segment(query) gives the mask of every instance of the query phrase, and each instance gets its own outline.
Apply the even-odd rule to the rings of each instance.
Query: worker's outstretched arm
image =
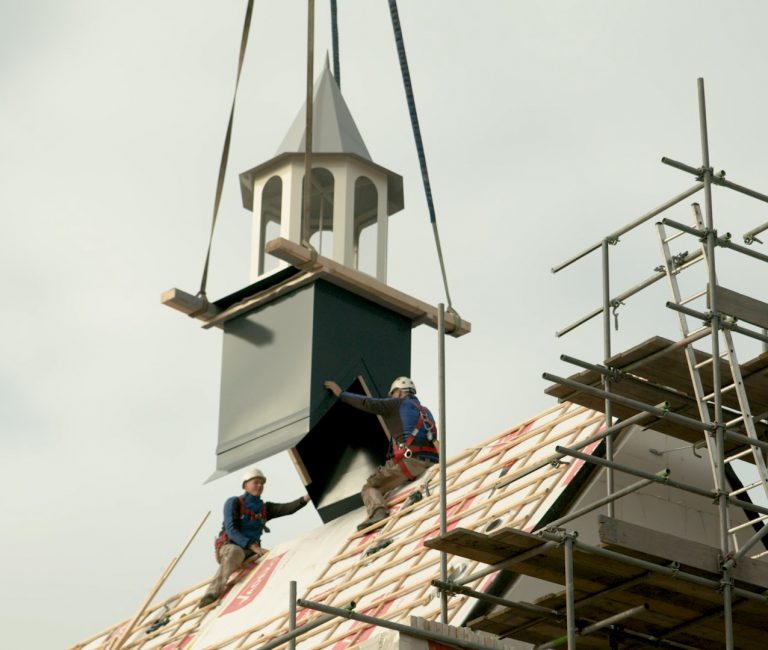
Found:
[[[266,502],[266,513],[267,519],[272,519],[278,517],[289,515],[294,513],[306,505],[309,501],[309,495],[305,495],[297,499],[287,503],[282,503]]]
[[[324,387],[331,392],[343,402],[361,410],[378,415],[390,415],[399,412],[400,404],[402,400],[399,398],[374,398],[363,395],[359,395],[342,390],[340,386],[335,382],[327,379],[324,383]]]

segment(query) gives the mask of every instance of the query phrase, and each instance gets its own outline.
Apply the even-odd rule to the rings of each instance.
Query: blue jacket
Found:
[[[294,513],[306,504],[303,497],[288,503],[278,503],[266,502],[245,492],[241,497],[233,496],[225,502],[223,510],[224,520],[223,527],[229,538],[230,542],[246,549],[252,544],[259,544],[267,520]],[[244,500],[246,510],[253,514],[241,510],[239,499]]]
[[[340,396],[341,401],[361,410],[382,416],[391,435],[393,444],[404,444],[410,437],[419,421],[421,404],[416,396],[410,395],[404,398],[391,397],[383,398],[373,398],[343,391]],[[432,424],[432,441],[429,440],[430,429],[427,423],[422,424],[417,433],[411,447],[434,447],[437,440],[437,433],[432,413],[425,407],[428,422]],[[437,459],[437,449],[432,452],[417,452],[416,457],[426,457],[432,460]]]

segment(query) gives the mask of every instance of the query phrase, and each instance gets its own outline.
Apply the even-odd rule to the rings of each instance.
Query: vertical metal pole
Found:
[[[713,224],[712,185],[712,170],[710,166],[704,87],[703,78],[697,79],[702,154],[705,208],[705,218],[707,234],[706,247],[708,261],[709,301],[711,313],[713,386],[714,398],[714,419],[716,426],[717,487],[720,521],[720,545],[722,558],[727,557],[729,550],[728,517],[725,468],[724,427],[722,404],[719,333],[720,329],[720,320],[717,309],[715,288],[717,280],[715,262],[715,246],[716,236]],[[722,575],[726,650],[734,650],[732,613],[732,587],[729,570],[724,567]]]
[[[762,347],[762,351],[764,352],[768,352],[768,342],[764,341],[763,340]],[[762,332],[763,336],[768,336],[768,329],[764,328],[763,327]]]
[[[305,156],[304,191],[302,221],[302,244],[309,246],[310,229],[309,225],[310,213],[311,184],[313,129],[313,85],[314,37],[314,11],[315,5],[314,0],[308,0],[307,50],[306,106],[305,147]]]
[[[439,447],[440,501],[440,535],[445,535],[447,531],[447,498],[446,475],[446,424],[445,401],[445,306],[441,302],[438,306],[438,360],[439,414],[438,431]],[[441,590],[441,622],[448,624],[448,593]],[[440,557],[441,580],[446,583],[448,579],[447,557],[446,552],[441,552]]]
[[[568,650],[576,650],[575,600],[574,594],[573,555],[573,537],[570,535],[566,535],[564,545],[565,567],[566,606],[567,628],[567,644]]]
[[[606,365],[611,355],[611,345],[610,312],[611,307],[610,292],[609,241],[606,237],[602,244],[603,297],[604,364]],[[605,428],[612,426],[612,402],[609,397],[605,399]],[[606,468],[607,494],[612,495],[614,491],[614,474],[612,468]],[[605,441],[606,447],[606,457],[609,461],[613,461],[613,436],[608,436]],[[603,382],[604,390],[609,394],[611,389],[611,381],[609,375],[603,375]],[[610,500],[607,505],[607,513],[609,517],[614,517],[615,508],[614,501]]]
[[[293,632],[296,628],[297,592],[297,585],[296,581],[289,581],[289,613],[288,628],[289,632]],[[288,646],[288,650],[295,650],[296,644],[295,637],[290,639]]]

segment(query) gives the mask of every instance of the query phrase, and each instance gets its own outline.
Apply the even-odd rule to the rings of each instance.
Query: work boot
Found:
[[[215,595],[210,593],[206,593],[201,599],[198,606],[199,608],[203,608],[207,607],[217,600],[218,597]]]
[[[359,531],[367,528],[382,521],[388,517],[388,511],[384,508],[379,507],[375,509],[373,513],[365,520],[357,526],[357,530]]]

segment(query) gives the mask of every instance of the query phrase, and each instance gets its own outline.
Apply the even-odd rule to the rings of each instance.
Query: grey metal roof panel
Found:
[[[313,111],[313,135],[312,150],[321,153],[346,153],[355,154],[370,161],[371,157],[330,69],[327,60],[324,69],[314,88]],[[301,109],[275,154],[305,152],[306,103]]]

